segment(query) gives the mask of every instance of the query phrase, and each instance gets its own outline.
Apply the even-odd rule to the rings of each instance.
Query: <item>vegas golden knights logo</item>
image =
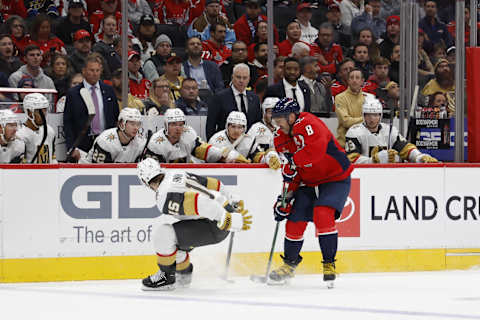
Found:
[[[39,151],[36,163],[42,164],[46,164],[50,163],[49,146],[45,144],[44,144]]]

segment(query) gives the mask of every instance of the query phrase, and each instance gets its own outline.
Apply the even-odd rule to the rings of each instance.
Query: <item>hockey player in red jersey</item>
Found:
[[[284,206],[282,202],[282,196],[279,196],[274,206],[274,212],[275,220],[280,221],[287,218],[284,245],[283,265],[269,274],[269,284],[282,284],[294,276],[294,271],[302,259],[300,253],[303,243],[303,235],[308,222],[314,222],[323,258],[323,278],[329,288],[333,287],[333,282],[336,276],[335,269],[335,258],[337,249],[338,237],[335,220],[339,218],[350,190],[350,174],[353,169],[344,151],[326,125],[319,118],[308,112],[299,112],[300,108],[297,102],[289,98],[282,98],[273,109],[273,120],[279,128],[275,133],[274,141],[277,152],[283,154],[288,161],[283,167],[283,179],[289,185]]]

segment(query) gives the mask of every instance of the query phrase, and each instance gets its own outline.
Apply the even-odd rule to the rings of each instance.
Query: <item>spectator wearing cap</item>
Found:
[[[456,61],[456,48],[454,45],[446,50],[446,55],[447,59],[451,65],[455,65]]]
[[[341,19],[341,14],[339,6],[335,3],[331,3],[328,7],[326,16],[327,18],[327,22],[333,26],[334,30],[333,42],[339,44],[344,52],[350,48],[351,40],[351,34],[350,27],[342,24]]]
[[[310,21],[312,17],[312,8],[311,4],[307,2],[303,2],[298,5],[296,9],[296,20],[299,24],[301,29],[301,35],[300,39],[308,44],[313,44],[316,39],[317,39],[318,35],[318,29],[312,26]]]
[[[63,115],[63,120],[66,143],[66,149],[70,150],[78,137],[81,141],[71,155],[77,162],[80,157],[80,149],[87,153],[92,146],[95,138],[104,130],[115,127],[118,119],[119,109],[116,97],[112,87],[104,83],[100,78],[102,71],[102,65],[98,54],[93,54],[87,57],[82,73],[84,80],[78,85],[68,90],[66,97],[65,108]],[[87,131],[83,138],[79,138],[86,125],[88,124],[88,109],[84,99],[80,93],[84,87],[90,96],[95,108],[95,114]]]
[[[379,46],[381,55],[386,58],[389,59],[392,53],[393,47],[399,43],[400,39],[400,16],[389,16],[386,21],[386,32],[384,36],[382,41]]]
[[[57,51],[66,54],[63,41],[51,32],[51,24],[50,19],[47,15],[43,14],[39,14],[34,20],[31,27],[32,32],[30,33],[31,39],[31,43],[36,44],[41,50],[43,54],[42,67],[48,66],[50,62],[50,58],[56,50]]]
[[[46,0],[42,1],[32,0],[24,0],[24,4],[27,11],[27,18],[32,18],[37,16],[40,14],[47,14],[53,18],[55,18],[59,16],[58,8],[57,7],[54,0]]]
[[[377,39],[381,37],[385,33],[386,29],[386,21],[380,17],[381,5],[382,5],[381,0],[370,0],[365,6],[365,11],[361,14],[353,18],[351,25],[352,36],[357,37],[362,29],[368,28],[373,31],[373,36]]]
[[[182,110],[186,115],[190,115],[205,116],[208,114],[208,107],[206,103],[199,98],[199,92],[198,85],[195,79],[191,78],[186,78],[182,80],[182,85],[180,91],[181,97],[177,99],[175,103],[176,107]]]
[[[212,93],[216,93],[224,88],[224,85],[221,73],[216,63],[202,59],[203,50],[202,43],[200,39],[196,37],[192,37],[187,40],[186,53],[188,58],[183,64],[183,71],[186,77],[191,77],[195,79],[200,89],[209,89]]]
[[[180,90],[183,79],[180,75],[182,63],[182,59],[178,56],[172,55],[166,59],[166,63],[164,67],[165,73],[159,79],[166,79],[168,82],[170,90],[169,94],[172,101],[176,101],[180,96]]]
[[[423,30],[419,27],[418,34],[418,77],[420,87],[424,86],[429,79],[434,75],[434,70],[433,65],[428,55],[423,48],[424,41],[426,36]]]
[[[442,42],[447,48],[454,45],[454,41],[446,26],[443,22],[439,21],[437,17],[437,5],[435,1],[431,0],[425,2],[425,17],[421,19],[419,23],[419,27],[427,34],[429,40],[434,44]]]
[[[360,15],[364,12],[364,0],[342,0],[341,2],[337,2],[341,13],[341,19],[342,23],[350,28],[353,18]]]
[[[133,25],[137,25],[141,23],[141,18],[146,15],[151,16],[153,15],[152,11],[147,1],[145,0],[127,0],[127,8],[128,18]]]
[[[86,30],[80,29],[73,35],[74,41],[74,48],[69,58],[74,71],[74,73],[80,73],[84,66],[86,57],[91,53],[92,44],[91,43],[91,34]]]
[[[226,26],[218,23],[213,23],[210,27],[210,31],[211,35],[210,39],[202,42],[203,52],[204,50],[204,56],[215,62],[220,67],[226,59],[231,56],[232,52],[225,44]]]
[[[232,45],[236,40],[235,32],[232,27],[228,19],[221,11],[221,5],[219,0],[206,0],[204,13],[193,20],[188,29],[187,32],[188,37],[196,36],[201,38],[202,41],[209,40],[211,36],[210,32],[210,28],[213,23],[222,24],[226,26],[225,44],[230,50],[232,47]]]
[[[68,13],[66,17],[62,17],[61,20],[56,28],[56,34],[63,42],[67,47],[73,45],[73,36],[77,31],[82,29],[91,32],[91,28],[89,23],[85,20],[84,15],[84,11],[85,9],[82,0],[69,0],[68,5]]]
[[[164,34],[160,34],[157,38],[155,42],[155,54],[150,57],[143,65],[143,70],[146,78],[151,81],[155,79],[160,77],[164,72],[164,68],[167,58],[171,56],[172,50],[172,43],[169,37]]]
[[[170,87],[168,82],[166,79],[156,78],[152,83],[152,89],[150,90],[149,97],[144,102],[145,107],[144,111],[145,115],[151,116],[152,115],[162,115],[170,108],[175,108],[175,103],[170,97]]]
[[[142,100],[146,99],[148,97],[148,93],[151,85],[151,82],[143,77],[142,73],[140,72],[141,68],[141,64],[140,55],[138,52],[132,50],[128,52],[128,62],[129,90],[131,94]]]
[[[308,45],[309,44],[305,42],[300,40],[301,36],[301,30],[299,22],[298,22],[294,20],[287,25],[286,34],[286,39],[278,44],[279,51],[279,55],[287,57],[290,56],[292,48],[295,43],[300,41]]]
[[[455,111],[455,104],[454,100],[455,90],[455,79],[453,70],[449,64],[448,60],[444,59],[440,59],[435,65],[434,70],[435,74],[435,78],[431,79],[424,87],[420,93],[425,96],[429,96],[437,92],[441,92],[447,94],[448,100],[448,109],[449,115]]]
[[[317,60],[313,57],[308,56],[300,59],[300,64],[302,75],[299,80],[305,82],[310,89],[310,99],[311,103],[310,112],[317,113],[328,113],[333,111],[332,98],[330,89],[332,82],[332,76],[328,73],[324,73],[320,76],[320,68],[318,65]]]
[[[220,69],[225,86],[229,88],[233,72],[233,69],[237,64],[242,63],[246,64],[250,70],[250,81],[248,86],[252,88],[256,81],[258,77],[257,72],[257,68],[253,64],[248,62],[247,46],[244,42],[240,41],[236,41],[233,45],[232,49],[232,53],[230,57],[228,57],[220,67]]]
[[[33,44],[26,47],[25,50],[24,61],[25,59],[26,64],[22,66],[15,72],[10,75],[9,80],[10,87],[14,88],[18,87],[19,81],[24,77],[31,77],[34,81],[37,88],[50,89],[55,89],[54,83],[52,79],[46,75],[41,67],[42,59],[42,52],[38,46]],[[50,102],[53,102],[53,96],[50,94],[46,95]]]
[[[145,15],[141,17],[140,22],[137,33],[137,37],[141,44],[141,58],[142,64],[148,60],[155,52],[153,44],[155,40],[156,34],[156,29],[154,19],[152,15]]]
[[[194,8],[190,0],[160,0],[154,8],[153,10],[153,14],[158,20],[160,24],[172,24],[176,25],[185,26],[189,25],[195,17],[192,13]]]
[[[252,42],[254,38],[256,33],[256,29],[259,21],[267,21],[267,17],[261,14],[261,9],[258,0],[246,0],[246,13],[239,18],[235,23],[233,27],[236,35],[236,39],[242,41],[248,45]],[[279,42],[278,41],[278,33],[276,28],[274,25],[274,31],[275,43]]]
[[[336,65],[343,60],[343,52],[341,46],[333,42],[334,34],[334,29],[331,24],[327,23],[322,23],[319,29],[318,38],[312,46],[313,56],[317,58],[320,69],[319,73],[320,72],[327,72],[333,75],[336,73]]]
[[[120,112],[124,107],[125,107],[122,102],[122,69],[117,69],[112,73],[111,80],[113,89],[118,102]],[[138,109],[142,114],[144,110],[144,103],[138,98],[134,96],[130,93],[127,93],[127,105],[126,107]]]
[[[14,55],[14,45],[12,40],[10,36],[6,34],[2,34],[4,35],[0,35],[0,72],[4,73],[7,78],[14,72],[18,70],[23,64],[18,57]]]

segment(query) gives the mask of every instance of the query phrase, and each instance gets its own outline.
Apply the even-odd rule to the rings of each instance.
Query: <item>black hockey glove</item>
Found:
[[[285,219],[291,212],[293,205],[294,201],[293,197],[285,200],[285,203],[283,203],[283,196],[279,195],[275,204],[274,205],[274,219],[277,221],[281,221]]]

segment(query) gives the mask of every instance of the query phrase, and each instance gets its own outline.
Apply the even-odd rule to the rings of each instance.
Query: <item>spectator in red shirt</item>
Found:
[[[465,42],[465,46],[470,46],[470,8],[466,6],[465,9],[465,36],[464,40]],[[453,39],[457,38],[456,37],[456,23],[455,21],[451,21],[451,22],[447,24],[447,28]],[[480,23],[477,22],[477,43],[480,39]]]
[[[12,16],[6,21],[7,27],[7,31],[11,36],[13,42],[16,48],[19,51],[16,55],[23,58],[25,48],[31,43],[30,35],[27,32],[26,24],[23,19],[19,16]]]
[[[117,34],[121,34],[121,22],[122,16],[118,8],[118,0],[99,0],[100,4],[101,10],[97,10],[91,15],[89,19],[95,39],[103,39],[103,27],[102,22],[107,16],[111,16],[115,17],[117,29]]]
[[[267,17],[261,14],[261,9],[259,4],[259,0],[247,0],[246,7],[246,13],[239,18],[235,23],[233,27],[235,31],[236,35],[236,39],[242,41],[248,45],[251,44],[256,34],[257,26],[260,21],[267,21]],[[275,43],[278,42],[278,33],[275,27],[274,28]]]
[[[279,43],[278,48],[279,46],[279,55],[282,56],[289,56],[291,53],[292,48],[295,43],[300,41],[308,45],[307,43],[300,40],[301,35],[301,31],[300,24],[296,21],[292,21],[287,25],[286,36],[287,34],[286,40],[283,41]]]
[[[131,50],[128,54],[128,63],[129,79],[129,83],[130,93],[134,96],[142,100],[146,99],[149,95],[149,91],[151,86],[150,80],[145,79],[140,71],[141,67],[141,58],[139,53],[135,51]]]
[[[47,15],[43,14],[39,14],[35,19],[32,25],[31,39],[33,44],[36,44],[41,50],[43,54],[42,67],[44,67],[50,64],[50,59],[54,52],[59,52],[65,54],[67,53],[64,47],[64,43],[58,37],[51,33],[51,26],[50,19]]]
[[[334,30],[330,23],[323,23],[319,29],[318,38],[315,42],[312,48],[314,55],[317,59],[320,67],[320,72],[327,72],[333,75],[336,73],[336,64],[341,62],[343,59],[343,52],[341,46],[333,42],[333,38]]]
[[[337,76],[336,74],[337,81],[336,81],[332,84],[331,89],[332,97],[334,97],[347,89],[348,85],[347,81],[348,79],[348,75],[355,67],[355,62],[351,59],[346,57],[343,61],[338,64],[337,69]]]
[[[227,58],[231,56],[232,52],[224,43],[226,34],[226,29],[225,25],[218,23],[213,22],[210,27],[210,39],[202,42],[203,51],[210,53],[203,56],[209,56],[211,61],[212,60],[220,66]]]
[[[23,18],[27,18],[27,11],[25,7],[24,2],[23,0],[2,0],[1,3],[1,10],[4,15],[8,18],[8,16],[15,15],[17,15]]]
[[[160,0],[155,7],[153,11],[154,15],[158,20],[162,24],[168,24],[189,25],[195,17],[193,17],[191,11],[194,7],[191,0]]]

